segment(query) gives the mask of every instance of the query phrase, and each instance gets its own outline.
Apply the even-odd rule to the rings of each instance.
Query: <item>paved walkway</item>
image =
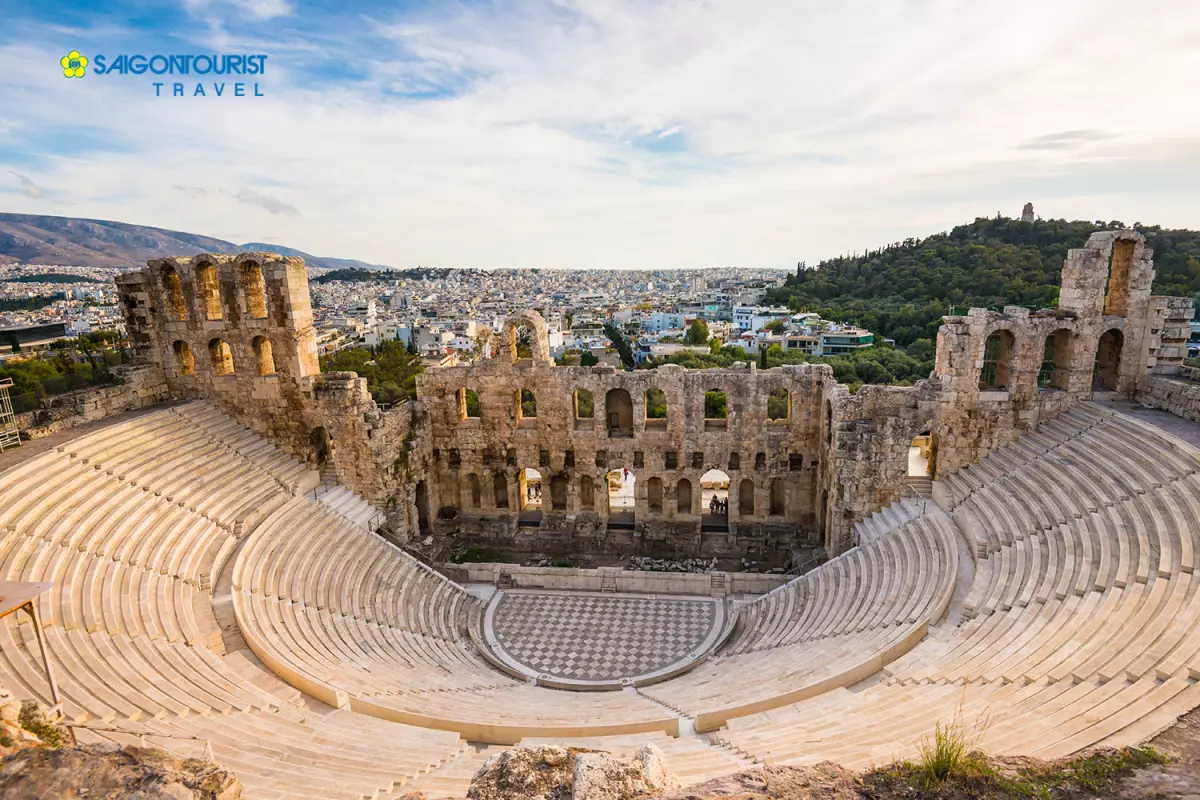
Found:
[[[695,653],[711,634],[718,618],[716,605],[712,599],[578,593],[506,592],[495,609],[492,634],[508,656],[538,674],[579,681],[614,681],[646,675],[680,661]]]
[[[1200,447],[1200,423],[1190,421],[1161,410],[1150,408],[1115,395],[1102,395],[1097,392],[1092,401],[1098,405],[1123,413],[1154,426],[1195,446]]]

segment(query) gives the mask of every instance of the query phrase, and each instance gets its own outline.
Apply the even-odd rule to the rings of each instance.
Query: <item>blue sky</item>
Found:
[[[1110,0],[908,0],[889,4],[859,0],[447,2],[390,3],[218,0],[71,2],[0,0],[0,210],[114,219],[245,241],[271,241],[312,252],[398,265],[650,268],[792,265],[948,228],[979,215],[1016,214],[1027,200],[1044,216],[1200,226],[1200,119],[1193,86],[1200,71],[1200,6],[1176,2],[1117,3]],[[66,80],[57,61],[73,48],[86,55],[267,54],[267,73],[256,79],[261,97],[213,96],[212,79],[90,74]],[[170,97],[174,80],[185,82],[186,97]]]

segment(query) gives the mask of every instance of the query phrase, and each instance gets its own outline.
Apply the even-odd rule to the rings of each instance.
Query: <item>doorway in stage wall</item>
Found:
[[[627,468],[623,467],[609,471],[606,475],[608,510],[608,527],[623,530],[633,530],[635,523],[636,489],[637,476]]]
[[[531,468],[523,468],[518,475],[520,504],[521,510],[518,520],[518,526],[535,528],[540,525],[543,514],[543,491],[542,476],[538,470]]]
[[[702,532],[728,532],[729,491],[730,481],[729,476],[724,471],[717,469],[712,469],[701,476],[702,521],[701,528]]]

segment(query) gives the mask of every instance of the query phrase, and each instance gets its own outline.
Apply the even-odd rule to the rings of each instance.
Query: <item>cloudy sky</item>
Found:
[[[649,268],[788,265],[947,229],[981,215],[1015,215],[1031,200],[1041,216],[1200,227],[1200,5],[1190,2],[1079,0],[748,0],[363,3],[340,0],[107,0],[101,3],[0,0],[0,210],[111,219],[396,265]],[[123,54],[267,54],[266,74],[255,79],[262,97],[214,96],[214,76],[97,75],[94,60]],[[94,61],[85,78],[64,79],[58,59],[74,48]],[[168,97],[173,80],[185,83],[185,97]]]

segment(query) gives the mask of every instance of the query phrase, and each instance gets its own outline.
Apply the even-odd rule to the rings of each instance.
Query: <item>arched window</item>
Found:
[[[537,408],[536,399],[533,391],[526,389],[521,389],[517,391],[515,398],[516,406],[516,417],[518,424],[523,423],[527,423],[527,427],[534,427],[537,415]]]
[[[589,476],[584,475],[580,479],[580,502],[583,510],[591,510],[594,506],[594,486],[593,479]]]
[[[651,477],[647,483],[647,499],[649,510],[656,512],[661,512],[663,507],[663,488],[661,479],[657,477]]]
[[[567,507],[568,481],[564,475],[559,474],[552,476],[550,483],[550,490],[552,510],[557,511],[565,511]]]
[[[263,319],[268,316],[267,311],[265,284],[261,266],[254,262],[249,261],[242,264],[241,270],[242,288],[246,299],[247,313],[250,318],[257,319]]]
[[[1000,330],[991,334],[985,342],[982,367],[979,380],[979,389],[984,390],[993,390],[1004,391],[1010,389],[1012,374],[1012,359],[1014,351],[1014,337],[1010,331]]]
[[[214,338],[209,343],[208,348],[214,376],[223,376],[233,374],[234,368],[231,350],[228,344],[219,338]]]
[[[1094,367],[1093,389],[1099,391],[1118,391],[1118,385],[1123,346],[1123,333],[1117,329],[1109,329],[1099,339]]]
[[[467,476],[468,489],[470,494],[470,498],[471,508],[476,509],[480,508],[481,504],[481,487],[479,479],[476,474],[472,473]]]
[[[528,325],[517,325],[510,328],[508,344],[510,348],[513,363],[523,360],[531,360],[533,356],[534,333]]]
[[[177,371],[179,375],[192,375],[194,372],[194,357],[187,342],[180,340],[176,340],[172,346],[175,357]]]
[[[253,338],[252,343],[258,366],[258,375],[263,376],[272,375],[276,373],[275,363],[273,357],[273,349],[270,340],[265,337],[260,335]]]
[[[429,528],[429,500],[427,487],[425,481],[418,481],[416,485],[416,503],[418,519],[418,530],[423,533],[428,532]]]
[[[207,320],[220,320],[223,316],[216,268],[213,264],[205,262],[197,266],[195,271],[196,289],[201,307]]]
[[[1067,329],[1060,329],[1047,336],[1045,341],[1042,362],[1038,377],[1038,387],[1043,388],[1055,388],[1065,390],[1069,388],[1070,365],[1072,342],[1072,332]]]
[[[1131,272],[1135,242],[1127,239],[1118,239],[1113,242],[1108,279],[1106,286],[1104,314],[1109,315],[1126,316],[1131,288]]]
[[[755,503],[754,492],[754,485],[752,479],[744,479],[739,483],[738,496],[739,494],[738,502],[739,514],[744,517],[750,517],[754,515],[754,507]]]
[[[725,392],[721,390],[708,390],[704,398],[704,421],[705,428],[710,430],[724,428],[727,423],[727,400]]]
[[[784,482],[781,478],[774,478],[770,484],[769,513],[774,516],[782,516],[786,515],[786,488]]]
[[[494,504],[497,509],[507,509],[509,505],[507,482],[505,475],[501,473],[494,474],[493,483]]]
[[[621,389],[612,389],[607,392],[605,400],[606,422],[609,437],[627,438],[633,435],[632,401],[628,391]]]
[[[593,419],[594,415],[594,399],[593,394],[589,390],[580,388],[575,391],[574,396],[574,402],[576,420]]]
[[[666,393],[654,387],[645,392],[645,425],[647,429],[666,428],[668,411]]]
[[[163,267],[161,272],[163,285],[165,290],[167,303],[172,313],[173,318],[177,320],[187,320],[187,307],[183,294],[179,274],[173,266],[168,265]]]
[[[780,420],[785,421],[789,419],[790,413],[790,392],[785,388],[779,388],[774,390],[768,395],[767,402],[767,416],[769,420],[777,421]]]
[[[692,484],[687,478],[679,480],[676,486],[677,512],[681,514],[688,514],[692,513]]]
[[[332,454],[332,439],[326,428],[319,426],[310,431],[310,444],[313,450],[313,454],[318,468],[322,466],[328,461]]]
[[[479,399],[475,390],[463,387],[459,389],[457,393],[458,418],[460,421],[468,419],[477,419],[481,417],[480,410]]]

